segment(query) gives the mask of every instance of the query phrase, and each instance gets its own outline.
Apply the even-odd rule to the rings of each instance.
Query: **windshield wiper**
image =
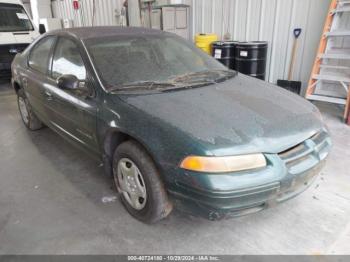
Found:
[[[192,79],[203,81],[211,81],[216,82],[217,80],[228,79],[237,75],[237,71],[225,70],[207,70],[203,71],[195,72],[179,76],[172,79],[172,81],[177,82],[186,82],[188,81],[192,82]]]
[[[219,83],[231,78],[237,75],[237,71],[227,70],[208,70],[204,71],[195,72],[183,75],[173,78],[166,82],[154,81],[139,81],[128,83],[118,85],[110,88],[110,91],[123,91],[146,90],[164,90],[168,88],[179,88],[208,85]]]
[[[237,76],[239,74],[237,73],[239,72],[235,71],[231,70],[233,71],[227,71],[226,70],[227,74],[219,77],[215,79],[215,82],[219,83],[227,80]]]
[[[167,87],[174,87],[175,85],[174,83],[168,82],[147,81],[137,81],[139,82],[134,82],[130,83],[122,84],[110,89],[112,91],[123,91],[127,90],[138,89],[142,88],[147,90]]]

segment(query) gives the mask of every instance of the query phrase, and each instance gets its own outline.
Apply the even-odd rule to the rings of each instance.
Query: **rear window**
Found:
[[[34,30],[34,29],[31,22],[24,9],[21,5],[11,4],[6,4],[0,3],[0,32],[5,32],[26,31],[30,31]]]

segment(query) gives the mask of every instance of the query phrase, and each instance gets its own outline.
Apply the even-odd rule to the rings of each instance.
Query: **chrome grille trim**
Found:
[[[312,149],[306,147],[304,143],[302,143],[290,149],[278,154],[283,161],[287,163],[294,161],[307,155],[311,153],[312,151]]]
[[[330,149],[331,143],[329,136],[326,131],[321,131],[303,142],[293,147],[278,154],[280,158],[285,164],[287,168],[289,173],[297,173],[302,170],[306,171],[309,167],[310,169],[326,158],[328,154]]]

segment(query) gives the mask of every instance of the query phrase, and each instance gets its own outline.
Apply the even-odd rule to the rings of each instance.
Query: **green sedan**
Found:
[[[12,84],[17,93],[19,110],[25,126],[30,130],[37,130],[46,126],[103,161],[107,174],[113,176],[117,192],[127,211],[136,218],[147,223],[152,223],[168,216],[174,207],[213,220],[217,220],[256,212],[295,196],[307,188],[323,167],[331,146],[331,140],[317,108],[302,98],[271,84],[229,70],[214,59],[181,38],[166,32],[141,28],[95,27],[62,30],[46,33],[29,46],[23,53],[16,56],[12,65]]]

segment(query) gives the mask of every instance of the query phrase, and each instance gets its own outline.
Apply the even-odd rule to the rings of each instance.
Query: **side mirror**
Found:
[[[44,24],[39,24],[39,33],[42,34],[46,33],[46,29]]]
[[[79,88],[79,84],[80,82],[78,78],[74,75],[67,74],[61,76],[57,79],[57,83],[58,87],[64,90],[75,90]]]

